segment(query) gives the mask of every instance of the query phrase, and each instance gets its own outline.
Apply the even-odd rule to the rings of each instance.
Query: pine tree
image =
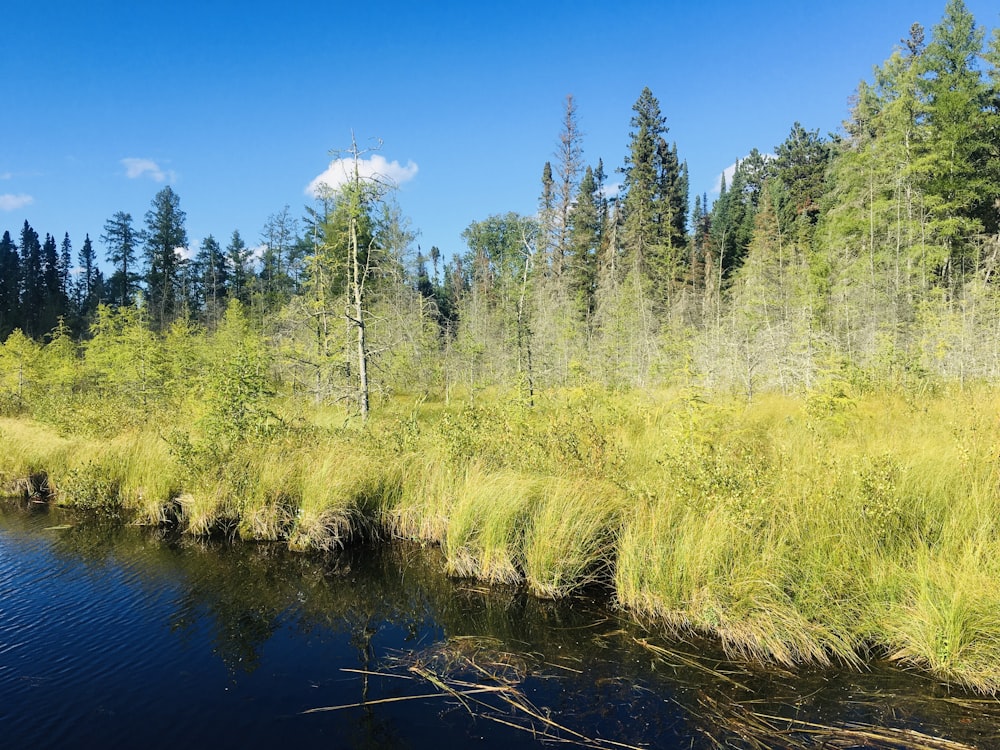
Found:
[[[782,216],[783,230],[788,231],[796,216],[802,216],[812,225],[817,221],[821,202],[825,193],[825,178],[831,155],[830,147],[819,135],[818,130],[806,131],[799,122],[795,122],[787,138],[775,148],[775,157],[768,170],[784,187],[789,200],[788,211],[783,211],[783,206],[774,207]]]
[[[601,230],[598,188],[593,169],[587,166],[583,177],[575,203],[570,214],[571,231],[567,256],[569,285],[576,312],[581,321],[589,321],[594,309],[594,298],[597,280],[597,256],[600,249]]]
[[[42,313],[46,300],[45,289],[44,264],[42,254],[42,246],[37,232],[25,221],[21,232],[20,245],[21,259],[20,263],[21,275],[21,303],[23,308],[22,327],[25,334],[31,337],[39,337],[44,331],[42,327]]]
[[[13,330],[23,325],[20,312],[20,263],[17,247],[12,240],[9,231],[5,231],[0,239],[0,342],[6,339]]]
[[[142,238],[141,234],[134,228],[131,214],[119,210],[106,222],[100,240],[106,247],[106,259],[115,270],[109,280],[110,296],[114,303],[122,307],[131,305],[138,287],[138,279],[136,254]]]
[[[155,328],[164,329],[172,320],[177,310],[178,292],[182,264],[177,251],[187,246],[187,235],[185,227],[186,213],[180,209],[180,198],[168,185],[154,196],[151,208],[145,215],[146,227],[144,233],[146,272],[146,290],[151,319]]]
[[[199,307],[205,311],[209,319],[216,320],[224,310],[226,304],[225,300],[229,279],[226,259],[217,240],[210,234],[202,241],[193,265],[193,271],[197,290],[196,299]]]

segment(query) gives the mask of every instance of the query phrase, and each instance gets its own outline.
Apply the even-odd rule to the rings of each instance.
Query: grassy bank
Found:
[[[967,389],[950,393],[855,396],[829,389],[806,397],[760,397],[752,405],[685,391],[625,395],[583,390],[553,394],[532,410],[481,398],[479,407],[402,403],[388,406],[364,428],[333,410],[282,421],[295,426],[220,448],[199,442],[199,434],[139,429],[108,439],[66,436],[28,420],[0,419],[0,484],[6,492],[31,492],[44,486],[60,504],[109,509],[143,523],[176,522],[193,534],[221,533],[286,543],[297,549],[332,549],[358,538],[403,536],[441,545],[451,574],[525,585],[538,596],[561,597],[594,582],[611,586],[624,609],[667,628],[710,633],[741,656],[789,664],[805,661],[857,663],[870,652],[883,653],[986,692],[1000,691],[1000,391]]]

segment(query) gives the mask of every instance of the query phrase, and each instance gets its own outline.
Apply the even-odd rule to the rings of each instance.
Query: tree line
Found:
[[[915,24],[892,55],[859,85],[842,132],[826,136],[795,122],[781,144],[745,155],[711,202],[705,193],[691,200],[687,164],[672,141],[660,103],[647,87],[635,101],[617,192],[601,158],[587,164],[575,98],[568,96],[553,158],[542,166],[537,211],[529,216],[506,211],[472,222],[462,234],[467,250],[447,255],[434,246],[425,254],[386,186],[359,178],[325,194],[298,219],[286,208],[267,219],[256,258],[236,230],[225,247],[209,235],[192,259],[177,251],[189,244],[178,196],[169,186],[157,193],[141,227],[124,211],[106,220],[100,239],[111,274],[104,278],[88,234],[72,268],[71,240],[40,237],[26,222],[16,243],[7,232],[0,243],[0,339],[17,329],[38,340],[63,323],[85,348],[102,305],[112,312],[140,307],[151,332],[164,334],[178,321],[212,332],[234,300],[246,309],[251,328],[267,345],[274,382],[317,401],[358,395],[372,364],[376,390],[471,395],[495,385],[515,386],[529,403],[540,389],[595,381],[613,387],[640,387],[695,375],[708,385],[733,387],[751,396],[761,388],[806,389],[834,374],[855,379],[915,380],[936,375],[967,378],[1000,376],[1000,300],[995,280],[1000,238],[1000,30],[987,37],[960,0],[949,0],[942,19],[929,33]]]

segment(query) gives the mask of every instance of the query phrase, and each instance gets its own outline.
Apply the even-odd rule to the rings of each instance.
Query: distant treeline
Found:
[[[286,208],[267,220],[254,254],[236,231],[225,248],[210,235],[188,259],[184,212],[170,186],[157,193],[140,229],[126,211],[108,218],[99,239],[111,275],[102,275],[89,234],[74,260],[69,237],[39,236],[26,222],[18,239],[6,232],[0,245],[0,340],[16,329],[40,340],[60,321],[79,341],[90,337],[98,305],[141,308],[152,332],[164,332],[178,319],[214,330],[230,299],[239,301],[275,356],[274,378],[321,400],[350,389],[358,371],[355,335],[363,329],[378,388],[441,393],[460,385],[474,392],[495,384],[517,384],[529,400],[537,390],[589,380],[616,387],[641,386],[696,374],[708,385],[735,388],[750,397],[758,390],[807,388],[829,369],[857,368],[861,378],[993,378],[1000,374],[1000,302],[995,275],[1000,243],[1000,30],[987,37],[960,0],[949,0],[940,23],[928,34],[915,23],[898,49],[859,86],[842,132],[826,137],[795,122],[783,143],[747,154],[715,199],[689,193],[687,164],[671,141],[660,103],[647,87],[633,106],[619,190],[611,191],[603,160],[587,164],[574,97],[567,97],[555,158],[542,166],[538,212],[530,216],[501,212],[472,223],[463,234],[465,252],[423,251],[391,197],[372,185],[328,193],[299,220]]]

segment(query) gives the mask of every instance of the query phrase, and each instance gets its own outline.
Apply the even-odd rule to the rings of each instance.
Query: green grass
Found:
[[[296,549],[333,550],[354,540],[395,536],[441,545],[451,575],[525,586],[538,597],[560,597],[593,583],[610,587],[621,607],[668,630],[710,633],[737,656],[786,664],[806,662],[858,664],[872,650],[986,692],[1000,692],[1000,390],[983,386],[917,398],[911,394],[815,393],[797,397],[761,395],[752,403],[704,394],[693,388],[653,393],[612,393],[583,389],[543,395],[534,410],[496,397],[471,406],[392,400],[365,427],[335,408],[296,418],[306,426],[235,447],[223,456],[203,451],[193,463],[155,432],[128,432],[108,440],[66,437],[28,420],[0,419],[0,485],[8,492],[25,492],[29,477],[46,475],[59,503],[122,512],[140,523],[161,523],[175,517],[190,534],[220,533],[287,544]]]

